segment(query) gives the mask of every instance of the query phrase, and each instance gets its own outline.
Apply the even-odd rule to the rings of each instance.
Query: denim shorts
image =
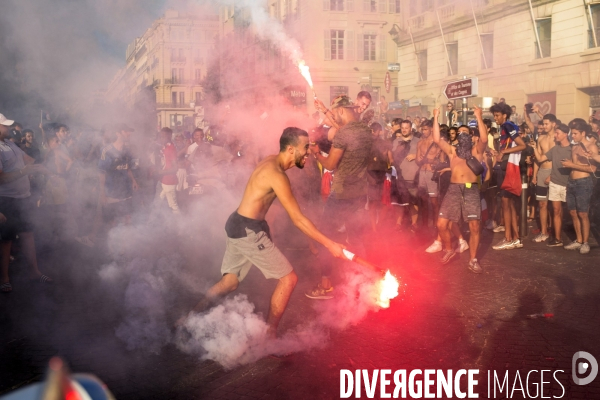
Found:
[[[566,201],[569,212],[575,210],[579,212],[587,213],[589,211],[590,203],[594,187],[594,182],[593,177],[589,176],[585,178],[575,179],[569,179],[567,186]]]

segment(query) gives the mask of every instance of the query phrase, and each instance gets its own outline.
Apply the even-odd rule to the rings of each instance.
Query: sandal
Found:
[[[8,293],[12,292],[12,284],[7,282],[0,285],[0,292],[4,293]]]
[[[43,274],[42,274],[37,278],[31,279],[32,284],[33,283],[52,284],[53,282],[52,278],[49,277]]]

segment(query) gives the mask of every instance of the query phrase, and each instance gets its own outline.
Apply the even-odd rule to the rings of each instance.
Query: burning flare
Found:
[[[300,73],[305,79],[309,85],[313,94],[313,95],[316,100],[316,95],[314,91],[312,79],[309,71],[309,67],[306,65],[304,60],[299,60],[298,62],[298,66]]]
[[[378,282],[380,289],[380,293],[377,302],[378,305],[383,308],[388,308],[390,305],[390,300],[398,296],[399,283],[397,279],[388,270],[382,280]]]

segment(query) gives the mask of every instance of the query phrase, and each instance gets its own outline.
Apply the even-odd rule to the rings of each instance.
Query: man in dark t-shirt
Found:
[[[331,110],[323,109],[322,103],[315,101],[315,107],[335,120],[340,128],[334,138],[328,157],[322,156],[316,144],[311,149],[312,153],[324,168],[335,171],[332,184],[331,194],[325,204],[322,222],[323,231],[325,235],[335,236],[341,227],[345,226],[348,245],[355,251],[362,247],[362,236],[365,230],[366,220],[365,206],[367,202],[367,168],[370,160],[372,143],[374,139],[371,130],[366,124],[359,122],[355,107],[347,96],[338,96],[332,103]],[[320,259],[322,278],[321,283],[306,293],[307,297],[314,299],[331,299],[333,287],[329,278],[333,264],[337,261],[325,254]]]

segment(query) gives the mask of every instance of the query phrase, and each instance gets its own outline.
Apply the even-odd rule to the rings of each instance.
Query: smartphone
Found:
[[[525,104],[527,114],[528,113],[532,113],[533,111],[533,103],[527,103],[528,104]]]

